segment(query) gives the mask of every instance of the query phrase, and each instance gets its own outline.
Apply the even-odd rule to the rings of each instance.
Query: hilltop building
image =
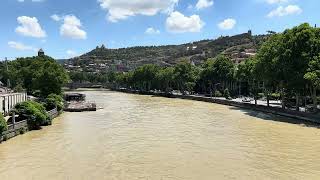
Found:
[[[44,56],[45,54],[42,48],[38,51],[38,56]]]

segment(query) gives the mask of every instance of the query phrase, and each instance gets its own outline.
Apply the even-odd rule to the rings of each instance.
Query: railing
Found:
[[[17,122],[14,124],[12,124],[8,125],[8,130],[3,133],[5,134],[6,132],[9,133],[18,129],[25,127],[27,127],[27,120],[22,120],[24,121]]]
[[[24,121],[16,122],[18,123],[8,125],[8,130],[3,132],[1,136],[0,134],[0,142],[4,140],[6,140],[14,137],[28,130],[28,125],[27,120],[22,120]]]

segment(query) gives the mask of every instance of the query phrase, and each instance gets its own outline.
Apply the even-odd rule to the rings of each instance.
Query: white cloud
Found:
[[[31,0],[31,2],[44,2],[46,0]],[[25,2],[25,0],[16,0],[19,2]]]
[[[220,23],[218,25],[219,28],[223,30],[229,30],[233,29],[236,24],[236,20],[231,18],[227,18],[229,19],[226,19]]]
[[[196,5],[197,10],[198,10],[210,7],[211,6],[215,3],[214,2],[213,0],[198,0],[197,4]]]
[[[17,18],[17,20],[20,25],[20,26],[17,27],[15,31],[19,34],[20,34],[24,36],[28,36],[38,38],[42,38],[46,37],[46,32],[43,30],[38,22],[38,19],[35,17],[34,17],[21,16]]]
[[[192,10],[193,9],[193,5],[192,4],[188,4],[187,8],[188,10]]]
[[[52,14],[54,15],[50,16],[52,20],[57,21],[59,21],[63,18],[56,14]]]
[[[152,27],[150,27],[146,29],[145,33],[150,35],[159,34],[160,34],[160,30],[156,29]]]
[[[81,22],[76,16],[72,15],[68,15],[64,17],[64,22],[62,26],[60,28],[60,32],[61,36],[62,36],[73,39],[86,39],[87,37],[87,33],[83,30],[81,29],[82,25]]]
[[[70,58],[73,57],[74,57],[78,55],[75,51],[71,50],[67,50],[66,52],[69,58],[70,56]]]
[[[269,4],[274,4],[287,3],[290,1],[288,0],[267,0],[265,1]]]
[[[31,46],[26,45],[22,43],[13,41],[9,41],[8,44],[9,47],[20,51],[33,50],[34,50],[35,52],[36,48],[34,48]]]
[[[284,16],[298,14],[300,14],[304,11],[297,5],[289,5],[285,7],[281,6],[278,7],[278,8],[271,11],[271,12],[266,16],[270,18],[275,17],[280,17]]]
[[[166,26],[168,31],[176,33],[193,32],[200,32],[203,27],[205,24],[200,18],[198,15],[193,15],[189,17],[186,16],[177,11],[176,11],[172,13],[169,16],[166,21]]]
[[[159,13],[159,12],[170,13],[172,12],[179,1],[180,0],[98,0],[102,9],[106,10],[108,13],[108,20],[112,22],[117,22],[117,21],[126,19],[129,17],[139,15],[153,16]]]

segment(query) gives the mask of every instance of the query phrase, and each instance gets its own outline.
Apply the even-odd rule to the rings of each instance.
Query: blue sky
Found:
[[[24,56],[33,56],[38,48],[43,48],[47,54],[55,58],[67,58],[87,52],[99,45],[104,44],[109,48],[114,48],[134,46],[155,45],[178,44],[205,39],[212,39],[224,35],[232,35],[245,32],[252,28],[253,34],[264,34],[268,29],[279,32],[304,22],[320,25],[320,14],[316,11],[320,4],[320,0],[191,0],[66,0],[0,0],[0,21],[1,25],[0,32],[0,59],[7,57],[12,58]]]

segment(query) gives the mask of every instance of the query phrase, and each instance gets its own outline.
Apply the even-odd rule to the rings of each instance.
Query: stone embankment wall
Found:
[[[27,120],[22,120],[24,121],[17,122],[14,124],[8,125],[8,130],[2,133],[4,135],[0,136],[0,142],[2,142],[2,141],[10,139],[16,136],[24,133],[28,131],[28,127]]]
[[[59,110],[58,112],[57,108],[54,109],[50,111],[48,111],[48,114],[51,119],[53,119],[59,116]]]

